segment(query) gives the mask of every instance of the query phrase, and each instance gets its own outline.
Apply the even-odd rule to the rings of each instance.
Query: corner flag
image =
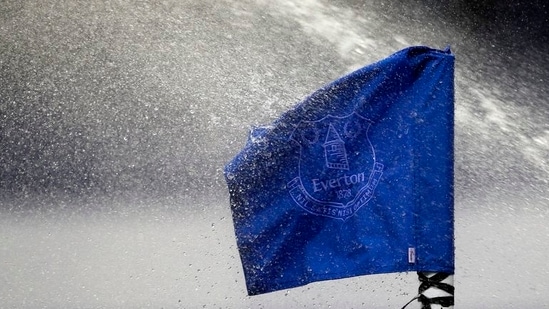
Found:
[[[304,285],[308,283],[370,274],[415,271],[454,273],[453,214],[453,177],[454,57],[448,48],[444,51],[418,46],[402,50],[378,62],[358,70],[319,89],[268,126],[253,129],[244,148],[225,168],[237,243],[243,267],[248,294],[253,295]]]

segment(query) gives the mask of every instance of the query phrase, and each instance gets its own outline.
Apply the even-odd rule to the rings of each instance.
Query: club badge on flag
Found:
[[[453,151],[454,57],[449,49],[444,51],[419,46],[405,49],[339,79],[316,91],[292,109],[286,112],[270,125],[253,129],[244,148],[225,168],[237,243],[249,296],[299,286],[316,281],[337,279],[368,274],[413,271],[454,272],[453,214]]]
[[[294,142],[298,143],[300,148],[299,169],[296,177],[287,184],[288,191],[295,203],[312,214],[345,220],[353,215],[370,200],[383,171],[383,165],[375,161],[375,150],[369,141],[367,134],[370,125],[370,121],[353,112],[353,113],[344,117],[338,117],[328,116],[316,121],[303,121],[298,124],[291,137]],[[358,144],[360,149],[355,149]]]

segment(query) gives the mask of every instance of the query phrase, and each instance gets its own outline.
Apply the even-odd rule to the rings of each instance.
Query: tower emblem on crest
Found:
[[[368,137],[371,121],[355,113],[342,117],[329,116],[317,121],[301,121],[293,133],[291,139],[299,143],[300,147],[299,172],[287,185],[290,195],[295,203],[312,214],[345,220],[352,216],[371,199],[382,174],[383,164],[376,161],[375,150]]]
[[[330,124],[324,145],[325,151],[326,164],[327,168],[348,170],[349,168],[346,151],[345,148],[345,144],[338,134],[334,128],[332,124]]]

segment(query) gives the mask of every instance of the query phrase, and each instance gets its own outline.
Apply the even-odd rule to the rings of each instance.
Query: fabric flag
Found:
[[[454,273],[453,214],[453,147],[454,57],[449,49],[444,51],[418,46],[402,50],[381,61],[358,70],[321,88],[269,125],[252,129],[246,145],[225,168],[225,176],[228,186],[238,249],[241,257],[248,294],[255,295],[294,287],[321,280],[329,280],[369,274],[416,271]]]

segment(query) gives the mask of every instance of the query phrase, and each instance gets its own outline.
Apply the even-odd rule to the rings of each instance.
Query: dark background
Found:
[[[343,73],[341,59],[311,45],[291,56],[277,51],[283,48],[290,49],[301,43],[298,34],[285,30],[289,26],[275,21],[268,27],[257,27],[252,31],[227,24],[222,9],[213,2],[190,3],[139,1],[129,6],[92,2],[86,3],[78,1],[42,2],[3,0],[0,9],[0,187],[0,199],[7,200],[39,195],[60,198],[145,195],[149,197],[210,192],[210,187],[223,187],[221,171],[223,165],[242,146],[248,125],[267,122],[319,85]],[[548,10],[544,1],[454,1],[441,3],[437,1],[411,1],[403,5],[379,1],[377,5],[388,17],[408,21],[428,16],[445,24],[450,24],[464,39],[446,35],[446,41],[453,44],[458,51],[473,53],[475,48],[489,48],[496,65],[506,65],[506,55],[535,47],[546,50]],[[363,1],[338,1],[340,5],[350,7],[357,11],[368,8]],[[253,112],[262,101],[275,100],[269,114]],[[308,88],[290,89],[294,78],[300,78]],[[547,109],[545,98],[535,98],[542,109]],[[278,40],[266,39],[274,32],[278,33]],[[253,85],[255,75],[261,76],[261,82]],[[467,173],[468,168],[460,165],[458,169]],[[260,58],[267,53],[270,58]]]

